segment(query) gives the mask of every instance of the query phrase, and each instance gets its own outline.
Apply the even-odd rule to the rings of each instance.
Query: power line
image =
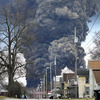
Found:
[[[100,10],[97,15],[96,19],[95,19],[93,24],[88,32],[89,33],[90,33],[97,20],[99,16],[100,12]]]
[[[100,10],[99,13],[97,15],[96,19],[95,19],[93,24],[88,32],[88,35],[90,33],[97,20],[100,14]],[[88,44],[92,41],[94,37],[96,37],[95,35],[84,47],[86,46],[86,48]],[[90,46],[89,44],[88,48]]]
[[[79,55],[80,58],[81,56],[84,52],[84,51]],[[98,36],[99,38],[100,35],[98,35],[96,33],[95,37]],[[96,47],[94,48],[93,49],[92,51],[93,51],[98,47]],[[87,55],[91,54],[89,53],[87,54],[85,55]],[[88,48],[92,43],[87,47]],[[99,32],[97,33],[99,34]]]
[[[92,51],[92,52],[96,49],[99,47],[94,47]],[[90,51],[87,55],[91,54],[91,51]]]
[[[92,50],[92,52],[97,48],[99,48],[97,46],[93,48],[87,55],[91,53]],[[100,37],[100,35],[97,36]]]
[[[99,33],[100,32],[96,33],[94,37],[91,39],[96,39],[94,38],[100,35],[98,35]],[[93,41],[92,43],[85,48],[86,49],[90,47],[91,44],[92,46]]]

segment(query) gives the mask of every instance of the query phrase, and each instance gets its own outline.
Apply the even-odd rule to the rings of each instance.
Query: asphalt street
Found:
[[[12,99],[12,98],[4,98],[3,100],[55,100],[55,99]],[[57,99],[56,100],[57,100]]]
[[[57,100],[57,99],[12,99],[12,98],[10,98],[8,99],[8,98],[4,98],[3,100]],[[95,99],[91,99],[91,100],[95,100]],[[78,99],[75,99],[75,100],[78,100]],[[58,100],[59,100],[59,99]]]

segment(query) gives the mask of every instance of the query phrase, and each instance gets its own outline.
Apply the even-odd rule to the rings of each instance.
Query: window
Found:
[[[64,83],[62,83],[62,89],[64,89]]]
[[[89,83],[89,77],[86,77],[86,83]]]
[[[85,94],[88,95],[89,95],[89,87],[85,87]]]

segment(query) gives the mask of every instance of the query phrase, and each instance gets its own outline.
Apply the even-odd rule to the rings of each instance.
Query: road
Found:
[[[5,100],[62,100],[60,99],[15,99],[9,98],[10,99],[6,98],[2,99]],[[88,99],[84,98],[86,99],[70,99],[73,100],[96,100],[94,99]],[[67,99],[66,98],[66,100],[67,100]],[[69,100],[69,99],[68,98],[68,100]]]
[[[55,99],[12,99],[12,98],[4,98],[3,100],[55,100]],[[57,99],[56,100],[57,100]]]

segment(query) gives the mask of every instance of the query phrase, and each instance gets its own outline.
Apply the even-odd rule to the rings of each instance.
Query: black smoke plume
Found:
[[[34,65],[30,65],[26,66],[27,72],[27,86],[29,87],[36,86],[37,83],[39,83],[39,79],[42,78],[43,74],[45,73],[44,69],[49,66],[50,61],[52,64],[52,69],[54,69],[54,61],[56,55],[57,59],[57,74],[60,74],[61,69],[65,67],[66,66],[73,70],[74,70],[74,63],[75,59],[74,54],[74,29],[76,26],[77,32],[77,36],[79,40],[77,44],[78,60],[78,68],[81,66],[85,67],[84,55],[85,56],[84,50],[81,46],[81,44],[86,38],[88,30],[87,21],[88,23],[89,18],[96,14],[96,13],[98,10],[97,0],[21,0],[21,2],[18,1],[20,0],[9,0],[12,5],[13,11],[16,11],[16,9],[20,9],[25,16],[26,14],[27,9],[29,11],[28,15],[27,20],[29,20],[30,24],[33,23],[37,23],[36,27],[29,30],[32,31],[35,35],[36,39],[35,41],[33,40],[30,45],[26,45],[25,47],[26,49],[24,53],[25,56],[27,61],[35,62],[34,63]]]

